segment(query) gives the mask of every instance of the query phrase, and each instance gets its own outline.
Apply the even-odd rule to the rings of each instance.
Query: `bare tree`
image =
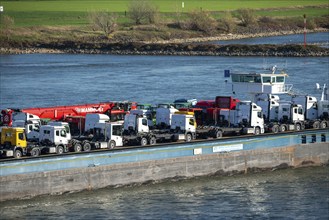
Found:
[[[133,0],[129,2],[128,7],[128,15],[132,21],[133,20],[137,25],[142,24],[142,22],[144,22],[155,23],[158,15],[159,14],[158,11],[157,7],[149,1],[147,0]]]
[[[92,28],[95,31],[102,31],[107,38],[108,36],[108,35],[116,30],[117,26],[117,17],[115,14],[104,11],[91,11],[93,12],[89,12],[88,17],[89,20]]]

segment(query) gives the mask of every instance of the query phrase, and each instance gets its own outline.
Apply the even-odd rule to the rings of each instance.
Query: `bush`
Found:
[[[139,25],[143,23],[143,22],[147,22],[153,24],[157,22],[159,15],[159,13],[157,7],[149,1],[145,0],[133,0],[129,3],[128,8],[128,15],[131,20],[137,25]]]
[[[186,25],[190,26],[190,29],[204,32],[208,34],[212,34],[216,31],[217,27],[217,23],[215,19],[206,11],[194,11],[190,13],[189,14],[189,21]]]
[[[2,18],[1,30],[1,34],[3,34],[7,39],[8,41],[10,38],[10,34],[12,27],[13,29],[14,23],[14,19],[9,16],[5,15]]]
[[[229,12],[225,12],[223,17],[219,20],[219,28],[223,30],[228,33],[232,33],[234,30],[236,26],[234,19],[231,13]]]
[[[256,24],[257,20],[256,15],[255,15],[253,10],[249,9],[241,9],[237,10],[237,18],[241,21],[241,25],[246,27],[251,26],[255,24]]]
[[[114,32],[116,30],[117,26],[117,16],[108,12],[102,11],[92,11],[94,12],[89,12],[88,17],[90,23],[93,30],[96,31],[102,31],[107,38],[109,34]]]

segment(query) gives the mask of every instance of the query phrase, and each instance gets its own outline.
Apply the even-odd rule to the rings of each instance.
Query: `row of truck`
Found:
[[[276,68],[272,68],[272,73],[230,73],[230,71],[224,71],[224,77],[231,77],[231,83],[224,82],[231,89],[233,94],[237,93],[250,94],[250,101],[244,101],[228,96],[218,96],[211,100],[181,99],[171,103],[163,103],[155,106],[133,102],[108,102],[93,104],[48,107],[44,108],[8,109],[2,110],[0,116],[1,129],[0,156],[5,157],[39,156],[40,154],[90,151],[98,149],[110,149],[130,145],[153,145],[160,143],[183,141],[188,142],[198,139],[206,139],[211,138],[218,139],[224,136],[250,134],[258,135],[264,133],[275,133],[308,129],[329,128],[329,94],[327,86],[323,86],[322,95],[320,101],[315,97],[307,95],[297,95],[292,92],[292,85],[286,83],[287,73],[275,73]],[[284,100],[278,95],[288,95],[288,100]]]
[[[250,134],[256,135],[268,132],[276,133],[294,130],[298,131],[309,128],[327,128],[329,124],[329,103],[327,93],[323,92],[323,97],[319,101],[313,96],[294,96],[288,101],[281,101],[279,96],[270,94],[260,94],[256,96],[254,101],[241,101],[235,98],[227,96],[218,96],[213,100],[205,100],[196,102],[195,100],[182,100],[169,104],[160,104],[155,107],[148,105],[138,105],[134,103],[123,102],[115,105],[115,109],[107,110],[103,112],[89,113],[86,108],[81,115],[69,116],[79,118],[79,120],[56,120],[59,114],[58,109],[63,107],[53,107],[52,111],[57,108],[57,113],[45,120],[39,117],[44,110],[39,107],[39,112],[16,111],[7,109],[2,111],[1,143],[0,152],[2,157],[12,157],[19,158],[23,156],[39,156],[40,154],[90,151],[98,149],[111,149],[122,146],[135,145],[145,146],[159,143],[182,141],[190,142],[196,139],[220,138],[224,136]],[[97,104],[88,110],[98,109]],[[77,107],[67,106],[65,108],[77,109]],[[124,115],[117,118],[119,112]],[[52,108],[47,108],[48,113]],[[64,119],[64,113],[60,116]],[[176,102],[180,104],[175,106]]]

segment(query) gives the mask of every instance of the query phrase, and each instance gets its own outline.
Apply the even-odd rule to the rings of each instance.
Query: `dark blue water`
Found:
[[[293,34],[291,35],[275,36],[256,38],[250,38],[234,40],[222,41],[214,41],[210,43],[212,43],[225,45],[230,44],[249,44],[253,45],[258,44],[304,44],[304,34]],[[313,44],[318,45],[322,47],[329,47],[329,32],[325,32],[321,33],[307,33],[306,36],[306,43],[309,44]]]
[[[218,95],[232,95],[230,87],[225,85],[224,70],[228,69],[238,72],[262,71],[262,69],[274,65],[288,73],[288,83],[294,84],[294,88],[302,92],[319,96],[319,92],[315,90],[315,83],[328,83],[329,67],[328,57],[283,58],[243,57],[212,57],[208,56],[202,57],[176,56],[125,56],[103,55],[75,55],[53,54],[31,54],[29,55],[0,55],[0,109],[50,106],[57,105],[66,105],[107,101],[129,100],[144,103],[152,103],[171,102],[179,98],[213,99]]]

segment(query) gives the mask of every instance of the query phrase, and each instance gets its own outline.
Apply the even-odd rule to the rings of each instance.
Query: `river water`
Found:
[[[55,196],[43,196],[28,200],[4,202],[0,204],[1,208],[1,219],[134,219],[237,219],[328,219],[329,201],[329,167],[318,167],[316,168],[304,168],[283,170],[254,174],[250,174],[225,177],[216,176],[199,178],[175,182],[169,181],[161,183],[130,187],[112,188]]]
[[[302,58],[280,57],[227,57],[151,56],[78,55],[54,54],[30,54],[28,55],[0,55],[0,109],[53,106],[120,100],[136,101],[140,103],[152,103],[171,102],[176,99],[181,98],[213,99],[218,95],[233,95],[225,82],[224,70],[229,69],[235,72],[252,72],[275,65],[289,74],[288,83],[294,84],[295,91],[320,97],[320,91],[315,89],[315,83],[329,84],[329,57],[306,57]],[[23,201],[11,201],[0,203],[1,219],[157,219],[226,219],[230,218],[257,219],[329,219],[329,167],[320,167],[285,170],[227,177],[206,177],[175,182],[168,182],[131,187],[111,188],[57,196],[45,196]],[[237,94],[238,98],[247,97],[243,94]]]
[[[0,55],[0,93],[0,109],[11,108],[41,107],[59,105],[66,105],[106,101],[125,100],[136,101],[140,103],[155,103],[170,102],[180,98],[214,99],[218,95],[232,95],[230,88],[225,82],[224,70],[229,69],[234,72],[256,72],[274,65],[288,73],[287,83],[294,84],[294,89],[301,93],[311,94],[320,97],[320,92],[315,90],[315,84],[320,83],[322,87],[324,83],[328,83],[328,71],[329,64],[328,57],[305,57],[301,58],[281,57],[222,57],[206,56],[202,57],[178,56],[127,56],[105,55],[77,55],[55,54],[29,54],[27,55]],[[240,97],[246,94],[236,94]]]
[[[273,36],[257,38],[250,38],[234,40],[222,41],[215,41],[211,43],[226,45],[227,44],[248,44],[252,45],[259,44],[304,44],[304,34],[293,34],[291,35]],[[307,33],[306,36],[306,44],[313,44],[318,45],[322,47],[329,47],[329,32],[323,32],[321,33]]]

